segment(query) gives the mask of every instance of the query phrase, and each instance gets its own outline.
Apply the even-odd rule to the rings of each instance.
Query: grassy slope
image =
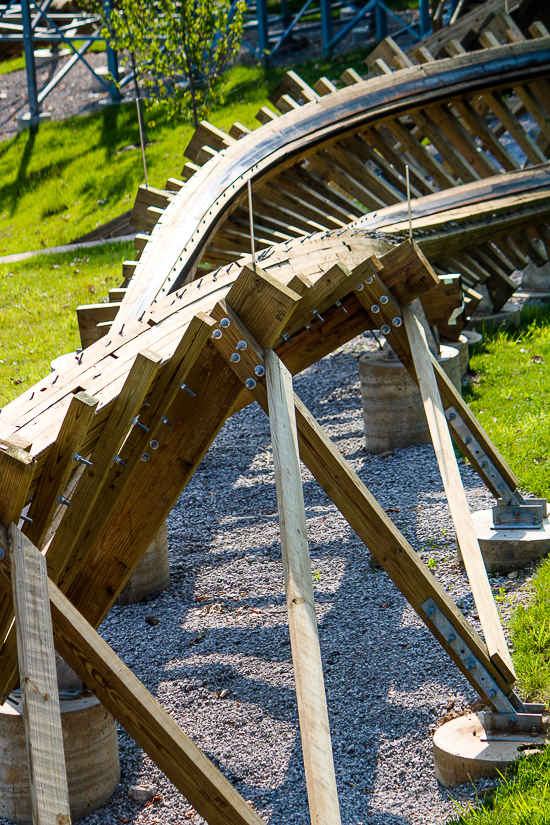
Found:
[[[0,408],[49,372],[50,362],[59,355],[74,350],[80,343],[75,308],[79,304],[95,302],[95,293],[102,298],[109,289],[120,284],[121,262],[130,255],[132,243],[108,245],[65,255],[44,255],[16,264],[0,265]]]
[[[36,133],[26,131],[0,145],[0,255],[69,243],[132,206],[136,190],[143,178],[135,104],[108,106],[99,114],[42,125]],[[253,129],[258,124],[254,117],[259,108],[267,103],[267,95],[285,70],[264,70],[258,67],[237,67],[226,75],[226,103],[211,114],[211,122],[227,130],[236,120]],[[162,187],[169,176],[179,177],[183,163],[183,153],[193,131],[189,123],[176,123],[151,112],[147,115],[149,145],[146,150],[150,185]],[[299,70],[306,80],[313,82],[324,73],[337,78],[347,66],[362,69],[366,50],[331,63],[321,61],[302,65]]]

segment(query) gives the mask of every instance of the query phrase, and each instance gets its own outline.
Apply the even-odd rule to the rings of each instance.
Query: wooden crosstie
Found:
[[[262,822],[249,805],[175,723],[97,633],[97,629],[227,418],[240,407],[256,401],[271,418],[286,597],[311,821],[336,825],[340,821],[320,656],[299,464],[301,459],[482,699],[496,711],[515,712],[524,707],[513,690],[515,676],[466,503],[449,435],[461,421],[459,444],[469,455],[463,434],[466,428],[483,448],[486,461],[471,460],[497,495],[518,497],[516,478],[460,396],[430,356],[421,327],[422,299],[441,284],[419,247],[408,241],[395,245],[358,233],[352,250],[347,235],[335,238],[323,252],[321,242],[274,248],[263,268],[236,264],[179,289],[90,346],[73,363],[51,374],[6,407],[0,415],[0,546],[5,554],[0,563],[0,692],[4,701],[20,678],[29,742],[33,796],[39,809],[67,816],[62,764],[42,761],[40,755],[57,746],[59,713],[52,683],[53,647],[205,819],[214,825]],[[419,384],[460,547],[486,639],[476,633],[292,389],[292,376],[366,329],[380,329]],[[345,247],[349,267],[338,261]],[[84,456],[92,466],[82,465],[76,456]]]
[[[146,309],[156,299],[248,253],[251,243],[247,188],[252,183],[256,248],[260,250],[319,231],[339,231],[366,214],[376,213],[372,231],[385,232],[384,212],[399,209],[406,196],[405,171],[409,166],[416,238],[437,272],[461,272],[468,301],[475,301],[476,285],[485,283],[497,312],[517,288],[509,276],[532,261],[540,266],[546,259],[539,243],[550,246],[547,205],[547,161],[550,144],[550,36],[541,24],[525,35],[512,25],[505,44],[495,44],[494,39],[503,26],[502,15],[493,18],[483,36],[488,47],[468,55],[457,40],[451,57],[431,60],[425,47],[421,63],[414,63],[389,37],[380,47],[366,80],[350,69],[342,74],[340,90],[323,77],[312,88],[294,72],[288,72],[269,96],[278,113],[264,108],[257,114],[262,125],[251,132],[237,123],[226,133],[203,121],[185,151],[190,160],[183,168],[181,181],[170,177],[164,189],[139,188],[131,220],[140,231],[135,242],[137,260],[124,262],[122,286],[110,295],[110,304],[98,304],[79,310],[84,347],[106,333],[115,319],[121,323]],[[533,119],[535,135],[521,120],[526,113]],[[406,230],[399,219],[392,230],[404,237]],[[530,169],[522,171],[522,155]]]

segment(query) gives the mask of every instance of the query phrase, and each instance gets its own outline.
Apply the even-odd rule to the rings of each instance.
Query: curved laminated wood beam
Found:
[[[192,279],[209,243],[233,211],[245,200],[248,180],[252,180],[254,191],[260,191],[263,183],[306,159],[311,162],[322,149],[351,137],[373,125],[379,125],[402,115],[456,99],[478,95],[490,89],[500,89],[548,77],[550,73],[550,39],[544,38],[524,43],[513,44],[405,69],[388,76],[376,77],[327,95],[278,117],[214,155],[178,192],[164,211],[144,249],[117,316],[117,321],[123,322],[146,309],[158,297],[167,294]],[[226,261],[234,259],[236,254],[228,253]],[[276,219],[281,222],[284,211]]]

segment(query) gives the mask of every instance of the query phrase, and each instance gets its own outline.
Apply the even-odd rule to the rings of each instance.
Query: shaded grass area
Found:
[[[132,207],[137,187],[143,182],[137,115],[134,103],[105,107],[101,113],[42,125],[38,131],[27,130],[0,145],[0,255],[67,244]],[[225,98],[223,105],[212,112],[210,119],[216,126],[227,130],[236,120],[251,128],[258,126],[255,115],[260,107],[267,104],[267,96],[286,70],[239,66],[226,72],[224,84]],[[184,160],[184,151],[193,133],[191,124],[173,121],[150,110],[146,117],[149,144],[146,151],[150,185],[163,187],[169,176],[179,177]],[[324,73],[336,79],[348,65],[362,71],[367,49],[333,61],[321,60],[304,63],[296,69],[308,82],[313,83]]]
[[[80,304],[94,302],[96,291],[100,297],[121,282],[121,262],[130,255],[132,243],[107,244],[74,254],[44,255],[16,264],[0,265],[0,408],[49,373],[52,359],[81,345],[75,309]]]
[[[537,495],[550,498],[549,438],[550,434],[550,384],[549,380],[550,348],[550,305],[524,308],[521,329],[515,333],[502,332],[486,338],[484,352],[473,357],[470,363],[476,379],[463,394],[518,476],[522,487]],[[507,773],[504,781],[477,806],[459,815],[450,825],[550,825],[550,747],[542,752],[519,760]],[[550,559],[544,559],[531,584],[531,597],[527,607],[518,606],[510,621],[514,663],[518,677],[518,691],[525,701],[541,701],[550,706]]]

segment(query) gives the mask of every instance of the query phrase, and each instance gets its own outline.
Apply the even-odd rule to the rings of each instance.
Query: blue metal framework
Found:
[[[29,110],[32,119],[38,117],[42,102],[77,63],[81,61],[115,102],[121,98],[118,86],[114,82],[109,82],[96,72],[84,56],[94,42],[105,40],[100,31],[101,21],[97,16],[77,13],[64,14],[50,11],[51,0],[44,0],[40,3],[36,0],[11,0],[0,12],[0,42],[23,41],[27,82]],[[53,56],[61,43],[65,45],[74,53],[42,90],[38,92],[34,51],[37,43],[51,44]],[[112,77],[117,81],[119,77],[117,53],[107,45],[106,49],[108,68]],[[104,7],[107,17],[110,13],[111,0],[104,0]],[[119,85],[123,86],[132,79],[128,76]],[[93,27],[92,33],[82,32],[81,29]]]
[[[419,0],[420,20],[412,26],[403,25],[398,16],[381,0],[370,0],[344,25],[334,19],[334,12],[348,4],[339,0],[321,0],[317,3],[313,0],[307,0],[295,15],[289,15],[287,0],[281,0],[281,15],[268,15],[267,0],[255,0],[255,19],[249,21],[245,29],[256,29],[258,44],[255,48],[245,39],[244,44],[259,58],[266,64],[294,31],[297,24],[315,15],[315,22],[310,22],[308,27],[320,26],[322,36],[323,54],[330,55],[336,45],[367,17],[372,25],[375,38],[378,42],[387,36],[388,17],[401,24],[399,30],[393,34],[407,32],[418,41],[432,32],[429,0]],[[458,0],[450,0],[453,6],[457,5]],[[338,32],[333,32],[338,25]]]
[[[106,40],[101,33],[101,19],[92,15],[50,12],[51,0],[9,0],[8,4],[0,7],[0,41],[22,41],[24,48],[30,117],[38,119],[42,102],[78,62],[82,62],[114,101],[121,100],[120,88],[133,80],[133,73],[127,74],[119,84],[118,54],[106,44],[106,52],[109,74],[118,82],[107,81],[94,70],[84,56],[93,42]],[[291,15],[287,0],[281,0],[281,14],[268,15],[267,0],[255,0],[254,18],[245,25],[245,32],[255,28],[257,35],[257,46],[251,45],[245,38],[242,43],[265,64],[291,36],[301,22],[301,29],[320,26],[324,55],[330,55],[336,45],[368,16],[377,42],[387,36],[388,17],[401,25],[398,34],[406,31],[419,41],[433,30],[428,0],[419,0],[420,21],[412,26],[403,25],[398,16],[381,0],[370,0],[346,23],[334,20],[334,14],[347,3],[343,0],[306,0],[298,12]],[[38,93],[34,52],[35,44],[40,42],[51,44],[54,51],[63,43],[74,53],[42,90]],[[112,0],[103,0],[104,15],[108,21],[111,12]],[[81,33],[82,28],[94,26],[92,33]],[[451,0],[451,14],[459,1]]]

